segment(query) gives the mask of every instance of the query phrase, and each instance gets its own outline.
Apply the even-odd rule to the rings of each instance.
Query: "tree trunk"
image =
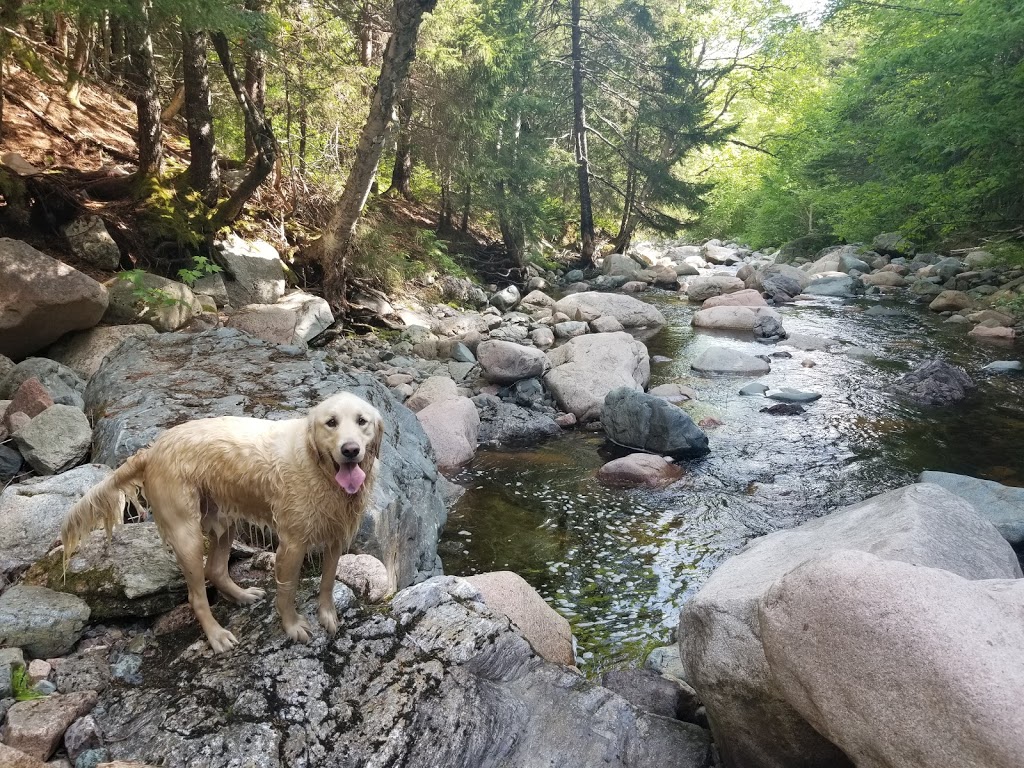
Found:
[[[228,81],[242,110],[247,128],[251,131],[256,143],[257,151],[254,164],[242,182],[229,198],[219,205],[211,220],[211,230],[215,231],[233,222],[241,213],[245,204],[274,169],[277,153],[276,142],[271,125],[264,112],[254,105],[240,80],[233,62],[227,37],[221,32],[212,34],[212,42]]]
[[[347,268],[358,222],[374,181],[388,126],[397,95],[405,81],[416,52],[417,37],[423,14],[433,10],[438,0],[396,0],[391,13],[392,34],[384,53],[380,76],[357,147],[355,160],[349,173],[343,194],[320,241],[320,255],[324,268],[326,297],[331,304],[341,309],[346,308]]]
[[[185,106],[185,88],[183,84],[177,86],[167,106],[163,110],[161,114],[162,122],[168,122],[177,116]]]
[[[407,95],[400,100],[398,106],[398,133],[394,167],[390,187],[384,194],[391,196],[400,196],[408,201],[413,199],[411,190],[412,156],[411,127],[413,106],[412,97]]]
[[[135,4],[133,18],[128,29],[129,45],[128,80],[132,97],[136,105],[138,124],[136,140],[139,154],[138,175],[144,177],[160,174],[162,158],[162,134],[161,111],[157,91],[157,81],[149,17],[149,0],[141,0]]]
[[[204,204],[211,208],[216,205],[219,192],[219,174],[212,113],[207,54],[208,44],[208,34],[204,31],[190,29],[186,27],[182,30],[182,57],[187,131],[189,139],[191,160],[188,172],[189,186],[199,193]]]
[[[299,120],[299,170],[300,176],[304,177],[306,172],[306,159],[307,145],[308,123],[308,115],[305,91],[300,91]]]
[[[590,177],[585,106],[583,89],[584,81],[582,50],[581,10],[580,0],[571,0],[572,76],[575,157],[577,166],[580,206],[581,266],[586,267],[593,266],[593,257],[595,249],[595,240],[591,193],[589,181]]]
[[[460,229],[464,233],[468,232],[471,208],[472,192],[471,184],[467,184],[464,192],[463,205]]]
[[[364,0],[361,7],[358,34],[358,60],[363,67],[368,67],[372,64],[374,51],[374,37],[372,23],[372,16],[370,10],[370,0]]]
[[[125,26],[121,18],[111,15],[109,22],[110,33],[111,62],[110,67],[112,76],[115,84],[120,85],[125,69]]]
[[[80,110],[84,109],[79,99],[81,84],[81,80],[88,62],[93,40],[93,33],[96,23],[81,13],[78,20],[78,33],[73,54],[68,64],[68,72],[66,84],[66,92],[68,100],[72,107]]]
[[[59,13],[54,14],[53,21],[54,23],[51,43],[58,51],[58,57],[62,62],[66,60],[67,56],[67,40],[68,34],[66,17],[63,13]]]
[[[248,45],[246,49],[244,72],[244,88],[255,108],[261,114],[265,114],[266,88],[266,56],[262,39]],[[257,156],[257,142],[247,123],[245,129],[245,157],[247,161]],[[245,0],[245,9],[260,15],[264,10],[264,0]]]

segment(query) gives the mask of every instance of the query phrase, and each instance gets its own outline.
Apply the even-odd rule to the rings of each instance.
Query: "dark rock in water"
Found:
[[[621,696],[640,709],[652,714],[693,723],[701,703],[695,692],[683,681],[669,678],[649,669],[622,669],[606,672],[602,677],[602,685]]]
[[[511,403],[490,395],[478,395],[472,399],[477,408],[480,419],[478,442],[485,445],[515,447],[533,445],[561,432],[559,425],[553,420],[552,416]]]
[[[803,413],[807,410],[802,406],[795,403],[781,403],[760,409],[760,412],[778,416],[791,415],[798,415]]]
[[[526,407],[530,407],[543,401],[545,393],[540,379],[536,378],[521,379],[505,390],[502,390],[502,398],[505,399],[505,393],[518,404]]]
[[[865,311],[865,315],[870,316],[881,316],[886,317],[903,315],[904,313],[895,308],[876,304],[871,306]]]
[[[672,456],[676,458],[695,458],[709,453],[708,438],[687,413],[662,398],[624,387],[611,390],[606,396],[601,414],[601,418],[607,438],[615,443],[627,447]]]
[[[976,385],[963,369],[938,359],[933,359],[919,366],[913,371],[902,377],[897,383],[898,391],[912,401],[926,405],[949,405],[963,400]]]
[[[785,338],[787,335],[783,327],[782,320],[777,314],[769,312],[759,312],[755,320],[753,328],[754,336],[758,339],[763,339],[776,340]]]
[[[23,460],[21,455],[13,448],[7,445],[0,444],[0,485],[4,485],[14,478],[20,470]]]
[[[246,610],[232,610],[230,627],[240,644],[233,652],[211,656],[204,644],[195,644],[198,627],[170,635],[141,663],[139,685],[114,684],[104,692],[92,714],[113,758],[163,765],[167,768],[251,766],[262,768],[299,768],[388,765],[416,768],[499,766],[509,768],[554,765],[564,768],[673,766],[703,768],[711,765],[708,733],[693,725],[647,714],[614,693],[586,681],[578,672],[540,658],[506,618],[486,607],[477,588],[460,578],[438,577],[399,592],[385,609],[352,607],[351,593],[336,593],[343,612],[339,634],[331,640],[316,626],[310,645],[288,641],[269,599]],[[313,613],[312,584],[301,587],[300,613]]]
[[[774,358],[783,359],[789,359],[793,357],[792,353],[784,351],[777,352],[771,353],[770,357]]]
[[[191,334],[167,334],[126,340],[90,380],[84,399],[95,423],[92,460],[116,467],[168,427],[196,418],[231,415],[276,419],[296,418],[327,396],[340,391],[352,391],[372,403],[383,415],[386,431],[380,455],[378,481],[354,547],[357,552],[372,554],[388,566],[399,588],[441,571],[436,552],[438,533],[447,516],[428,440],[415,415],[401,404],[387,388],[370,374],[352,373],[320,357],[323,353],[308,354],[296,348],[271,345],[230,328]]]

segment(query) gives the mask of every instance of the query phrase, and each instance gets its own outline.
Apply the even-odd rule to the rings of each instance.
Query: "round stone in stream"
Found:
[[[764,395],[770,388],[765,384],[758,382],[751,382],[740,389],[738,394],[746,396],[755,396]]]
[[[983,367],[981,370],[996,373],[1010,372],[1024,370],[1024,365],[1019,361],[995,361]]]
[[[809,403],[821,398],[821,394],[819,393],[798,390],[790,388],[782,388],[777,390],[769,390],[764,393],[766,397],[786,403]]]

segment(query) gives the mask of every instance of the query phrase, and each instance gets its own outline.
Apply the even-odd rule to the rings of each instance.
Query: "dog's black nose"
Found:
[[[348,442],[343,445],[341,449],[342,455],[347,459],[354,459],[360,454],[360,446],[354,442]]]

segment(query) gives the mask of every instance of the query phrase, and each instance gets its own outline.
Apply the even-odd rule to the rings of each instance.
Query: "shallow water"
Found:
[[[573,625],[581,667],[589,673],[640,661],[651,647],[667,643],[680,607],[719,562],[747,540],[913,481],[921,470],[932,469],[966,474],[1024,486],[1024,376],[978,373],[987,362],[1021,358],[1019,346],[970,341],[963,326],[946,325],[926,309],[896,301],[886,304],[900,310],[899,316],[866,316],[873,300],[822,300],[783,307],[786,331],[833,339],[870,350],[875,357],[864,360],[841,352],[800,351],[785,344],[763,345],[746,336],[693,330],[688,322],[694,308],[671,293],[645,294],[667,316],[670,325],[646,343],[651,354],[672,357],[672,362],[653,364],[651,385],[674,381],[689,384],[724,425],[708,430],[712,451],[707,457],[686,463],[687,475],[665,491],[606,489],[592,478],[599,465],[623,453],[598,436],[578,431],[525,451],[480,451],[472,463],[453,479],[469,489],[449,518],[441,548],[446,572],[462,575],[509,568],[523,576]],[[793,358],[772,360],[772,372],[757,379],[771,386],[814,390],[824,396],[799,416],[775,416],[758,411],[775,401],[736,394],[751,378],[695,376],[688,363],[709,345],[723,345],[757,355],[787,350]],[[917,364],[936,355],[965,368],[980,386],[967,402],[948,408],[918,407],[897,399],[892,383]]]

